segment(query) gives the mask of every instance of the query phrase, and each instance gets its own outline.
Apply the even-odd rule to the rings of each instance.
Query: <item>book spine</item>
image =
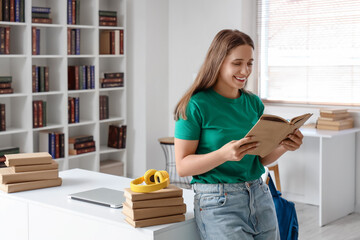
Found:
[[[10,54],[10,27],[5,27],[5,54]]]
[[[124,77],[124,73],[122,72],[115,72],[113,73],[104,73],[104,77],[105,79],[116,78],[122,78]]]
[[[40,75],[39,79],[40,77],[40,85],[39,83],[40,88],[40,92],[45,92],[45,68],[44,66],[40,66],[39,69]]]
[[[89,88],[94,89],[95,89],[95,67],[96,66],[92,65],[90,67],[90,73],[91,83],[91,87]]]
[[[80,122],[80,108],[79,97],[76,97],[75,100],[75,122],[78,123]]]
[[[84,65],[81,66],[82,70],[82,83],[83,89],[87,89],[87,85],[86,76],[87,78],[86,70],[86,66]]]
[[[64,158],[65,154],[64,155],[65,151],[65,137],[64,133],[61,133],[60,136],[60,158]]]
[[[43,101],[39,100],[41,101],[37,101],[38,111],[38,127],[43,127],[43,116],[42,118],[43,114]]]
[[[33,12],[32,14],[32,18],[48,18],[46,19],[50,18],[50,17],[49,13],[39,13]]]
[[[88,141],[90,142],[78,143],[74,144],[74,149],[79,149],[91,147],[95,147],[95,141]]]
[[[75,29],[75,53],[76,55],[80,55],[80,29]]]
[[[0,21],[3,21],[3,0],[0,0]]]
[[[76,10],[75,13],[76,11],[75,16],[75,23],[79,25],[80,23],[80,0],[76,0],[76,7],[75,5]]]
[[[5,54],[5,29],[4,27],[0,27],[0,54]]]
[[[68,21],[67,22],[68,24],[72,24],[72,0],[68,0],[67,7],[67,11],[68,9],[67,13],[67,17]]]
[[[20,22],[25,22],[25,0],[20,0]]]
[[[20,0],[15,0],[15,22],[20,22]]]
[[[122,138],[122,148],[126,148],[126,138],[127,126],[125,125],[123,125],[122,128],[123,133]]]
[[[88,90],[91,86],[91,70],[90,65],[88,65],[86,66],[87,72],[86,70],[87,76],[87,88]]]
[[[99,16],[99,21],[108,22],[117,22],[117,17],[103,16]]]
[[[32,23],[41,23],[48,24],[52,24],[52,19],[50,18],[37,18],[33,17],[32,19]]]
[[[56,158],[56,137],[54,132],[50,133],[49,134],[50,140],[49,138],[50,148],[49,147],[50,152],[49,153],[51,154],[52,158]]]
[[[32,13],[51,13],[51,8],[45,7],[32,7]]]
[[[67,54],[70,55],[71,55],[71,48],[72,50],[71,42],[72,44],[71,37],[71,30],[69,27],[67,30]]]
[[[40,29],[36,29],[36,55],[40,55]]]
[[[79,66],[75,66],[75,74],[74,72],[75,80],[75,90],[79,90],[80,89],[79,82]]]
[[[0,83],[0,89],[11,88],[11,83]]]
[[[10,5],[10,0],[3,0],[3,21],[9,21],[10,19],[10,11],[9,13]]]
[[[72,0],[72,13],[71,11],[72,17],[72,24],[75,25],[76,23],[76,17],[75,19],[76,11],[76,0]]]
[[[42,113],[43,111],[42,117],[43,121],[43,125],[44,127],[47,126],[47,103],[46,101],[42,101],[43,106],[42,111],[43,109]]]
[[[32,65],[32,92],[36,92],[36,66],[34,65]]]
[[[76,31],[75,29],[71,29],[71,53],[73,56],[76,52]]]
[[[32,55],[36,55],[37,51],[36,50],[36,27],[32,27]]]
[[[55,133],[55,158],[60,158],[60,142],[59,133]]]
[[[38,117],[37,101],[33,101],[33,128],[37,128],[38,126],[38,120],[37,115]]]
[[[124,31],[122,28],[120,31],[120,54],[124,54]]]
[[[45,75],[45,91],[48,92],[49,90],[49,67],[45,66],[47,67],[44,67]]]
[[[81,136],[69,138],[69,143],[77,144],[78,143],[82,143],[86,142],[93,141],[93,136],[91,135],[87,136]]]
[[[15,20],[15,0],[10,0],[10,14],[9,12],[10,16],[10,22],[14,22]]]
[[[100,10],[99,12],[99,16],[104,16],[117,17],[117,12],[115,11],[106,11]]]
[[[75,99],[73,98],[71,98],[71,123],[75,123]]]
[[[0,127],[0,131],[6,131],[6,113],[5,104],[0,104],[0,122],[1,120]]]
[[[40,82],[40,68],[37,66],[36,65],[35,74],[36,79],[35,84],[35,92],[39,92],[40,90],[40,86],[39,88]]]
[[[106,88],[119,87],[123,87],[123,83],[119,82],[117,83],[102,83],[101,86],[102,88]]]
[[[12,81],[12,76],[0,76],[0,83],[11,83]]]

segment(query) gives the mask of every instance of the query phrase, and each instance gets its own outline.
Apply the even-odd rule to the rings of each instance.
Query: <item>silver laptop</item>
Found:
[[[106,188],[96,188],[96,189],[70,194],[67,196],[71,199],[73,199],[91,203],[107,206],[113,208],[121,208],[123,203],[125,200],[124,193],[123,191]]]

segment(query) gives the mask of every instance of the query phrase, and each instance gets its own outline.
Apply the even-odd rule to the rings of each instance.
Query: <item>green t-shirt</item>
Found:
[[[195,154],[205,154],[217,150],[227,143],[233,140],[239,140],[244,137],[249,130],[253,127],[263,113],[264,106],[259,97],[251,93],[247,93],[243,91],[240,97],[235,99],[229,99],[219,94],[212,89],[209,89],[198,93],[192,96],[188,104],[186,113],[187,121],[181,118],[176,122],[175,129],[175,138],[187,140],[200,140]],[[254,180],[259,178],[264,172],[264,168],[260,161],[258,156],[252,155],[246,155],[239,161],[228,161],[205,173],[193,176],[192,183],[207,183],[211,184],[222,183],[236,183]]]

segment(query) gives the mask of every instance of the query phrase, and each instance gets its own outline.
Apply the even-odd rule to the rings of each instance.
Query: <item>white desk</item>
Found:
[[[183,194],[184,200],[187,206],[186,221],[177,223],[161,225],[144,228],[134,228],[125,221],[121,209],[114,209],[98,205],[68,199],[67,194],[87,190],[99,187],[106,187],[121,190],[130,186],[131,179],[78,169],[74,169],[65,171],[59,173],[63,180],[63,186],[8,194],[0,192],[0,225],[3,230],[0,238],[5,240],[73,240],[92,240],[139,239],[143,240],[150,239],[169,239],[173,240],[194,239],[199,239],[193,215],[193,191],[184,189]]]
[[[360,128],[356,128],[340,131],[331,131],[302,128],[301,131],[304,136],[303,146],[298,150],[294,152],[287,152],[279,161],[280,173],[282,180],[282,188],[287,198],[294,201],[299,199],[290,198],[291,195],[286,195],[287,189],[300,192],[306,196],[305,202],[319,205],[319,225],[323,226],[331,222],[347,215],[355,211],[355,166],[356,158],[355,154],[356,144],[356,133],[360,132]],[[306,164],[302,165],[305,161]]]

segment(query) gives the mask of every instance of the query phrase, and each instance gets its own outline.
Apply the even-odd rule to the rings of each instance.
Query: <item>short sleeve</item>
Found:
[[[199,108],[194,101],[190,100],[188,104],[186,112],[187,120],[185,120],[181,117],[176,121],[175,126],[175,138],[186,140],[199,140],[200,138],[201,126],[201,122],[202,120],[200,110]]]

